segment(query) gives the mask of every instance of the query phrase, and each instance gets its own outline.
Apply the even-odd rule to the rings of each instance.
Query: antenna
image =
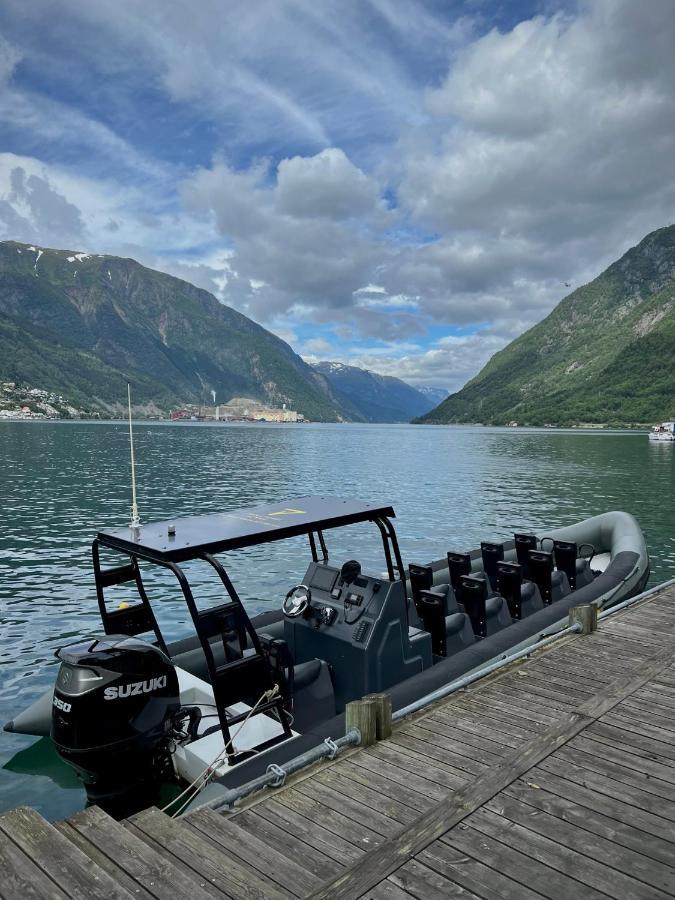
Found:
[[[131,386],[128,382],[128,411],[129,433],[131,464],[132,500],[130,528],[137,529],[141,526],[138,510],[136,491],[135,463],[132,422],[131,403]]]

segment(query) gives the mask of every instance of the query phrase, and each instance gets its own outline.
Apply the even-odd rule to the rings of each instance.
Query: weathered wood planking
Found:
[[[262,793],[231,817],[201,809],[175,821],[157,810],[147,810],[120,824],[93,807],[52,826],[32,810],[15,810],[0,817],[0,898],[135,898],[161,900],[324,898],[512,900],[599,898],[675,898],[675,589],[671,588],[598,624],[600,630],[588,636],[567,638],[397,724],[390,738],[345,754],[291,779],[286,787]]]

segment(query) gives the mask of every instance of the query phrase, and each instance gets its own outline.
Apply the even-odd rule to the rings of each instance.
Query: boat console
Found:
[[[403,582],[373,577],[362,573],[358,563],[349,560],[341,569],[319,562],[311,562],[302,585],[290,593],[284,609],[284,637],[296,665],[317,658],[326,662],[330,667],[333,680],[337,710],[341,712],[346,702],[368,693],[381,691],[433,665],[431,634],[408,625],[406,593]]]

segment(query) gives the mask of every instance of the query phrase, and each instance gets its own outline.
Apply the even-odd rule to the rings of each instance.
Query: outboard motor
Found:
[[[60,756],[75,769],[85,786],[89,802],[98,804],[113,816],[121,817],[152,804],[156,799],[160,783],[174,779],[170,756],[172,724],[180,705],[177,673],[169,658],[155,646],[136,638],[123,635],[95,636],[86,641],[61,648],[55,654],[61,661],[54,692],[51,735]]]

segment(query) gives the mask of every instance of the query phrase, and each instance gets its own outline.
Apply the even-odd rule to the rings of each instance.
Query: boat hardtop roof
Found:
[[[362,522],[396,517],[392,506],[354,499],[333,497],[308,496],[285,502],[233,510],[228,512],[186,517],[145,524],[138,528],[128,527],[99,531],[96,537],[100,544],[140,558],[162,562],[180,562],[199,557],[203,553],[213,554]]]

